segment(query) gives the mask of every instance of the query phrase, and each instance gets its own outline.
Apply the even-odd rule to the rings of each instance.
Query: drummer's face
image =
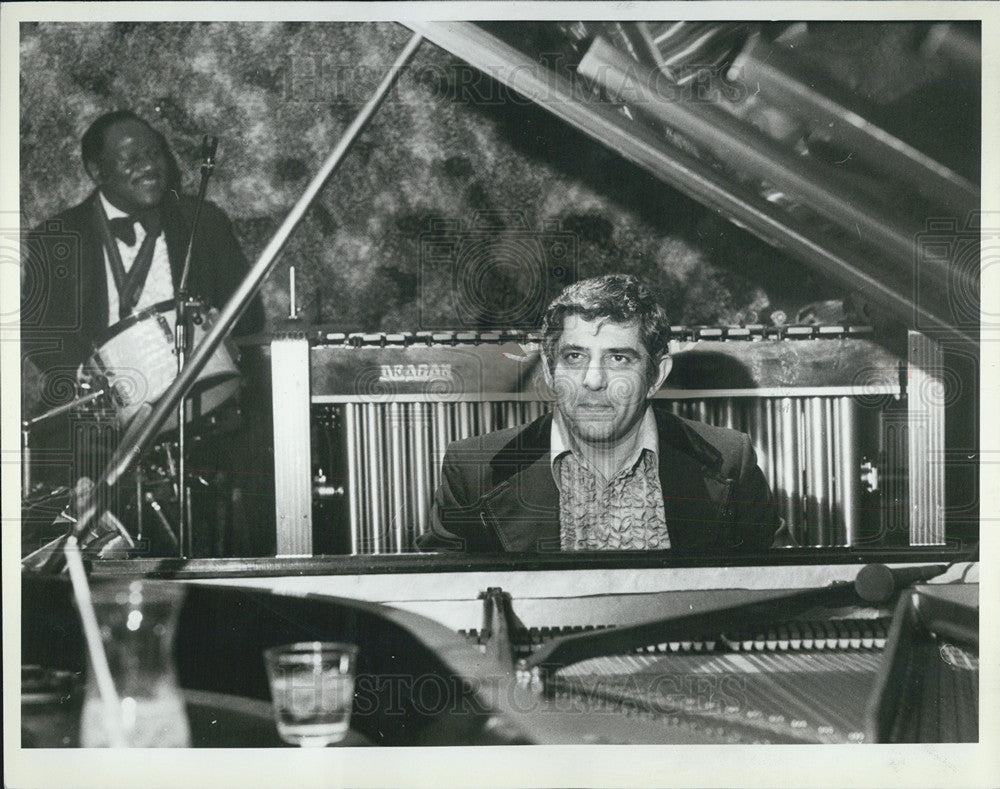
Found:
[[[113,125],[105,130],[103,147],[99,159],[86,165],[88,172],[108,200],[115,206],[128,213],[137,212],[159,205],[166,189],[167,164],[159,137],[150,129],[143,124],[133,120],[124,120]]]

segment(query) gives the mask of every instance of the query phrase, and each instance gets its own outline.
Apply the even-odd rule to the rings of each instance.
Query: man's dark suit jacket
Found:
[[[507,429],[452,443],[445,453],[441,484],[435,496],[430,531],[419,539],[419,548],[427,550],[556,552],[560,550],[559,493],[551,473],[550,450],[552,415],[546,415],[525,426]],[[690,554],[755,551],[770,548],[779,523],[779,515],[747,434],[684,419],[654,407],[659,439],[659,471],[672,552]]]
[[[94,219],[94,204],[99,198],[96,190],[80,204],[47,221],[27,235],[22,246],[22,350],[41,371],[70,382],[76,369],[93,352],[93,344],[108,327],[108,289],[101,235]],[[210,203],[203,204],[189,277],[189,293],[206,299],[210,305],[222,308],[249,268],[225,213]],[[168,191],[162,206],[162,221],[175,290],[179,286],[196,200]],[[263,305],[258,297],[251,302],[233,333],[243,334],[261,330],[264,323]]]

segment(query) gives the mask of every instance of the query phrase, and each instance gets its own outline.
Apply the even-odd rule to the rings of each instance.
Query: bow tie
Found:
[[[113,235],[130,247],[136,243],[135,223],[139,222],[144,228],[147,234],[152,234],[153,238],[159,235],[160,229],[160,224],[157,217],[151,217],[145,220],[129,216],[109,219],[108,224]]]

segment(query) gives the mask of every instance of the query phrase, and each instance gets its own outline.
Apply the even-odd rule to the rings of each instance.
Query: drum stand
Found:
[[[27,420],[23,420],[21,424],[22,478],[22,500],[26,500],[29,496],[31,488],[30,449],[30,437],[32,429],[36,426],[50,419],[63,414],[68,413],[78,407],[95,401],[108,393],[109,387],[105,385],[95,391],[77,398],[72,401],[52,408],[39,415]]]
[[[136,507],[139,537],[141,540],[143,525],[142,512],[144,504],[148,505],[160,527],[173,545],[174,549],[180,551],[180,543],[164,512],[162,507],[152,490],[144,488],[145,476],[141,467],[136,470]]]
[[[181,396],[177,408],[178,437],[177,489],[178,503],[179,533],[178,551],[181,558],[189,557],[192,553],[192,543],[189,493],[186,476],[186,412],[187,396]],[[191,324],[196,320],[200,321],[200,302],[186,296],[182,287],[177,296],[177,318],[175,326],[175,346],[178,374],[183,370],[193,334]],[[154,504],[155,500],[148,503],[162,519],[162,513]]]
[[[209,179],[214,169],[214,160],[218,141],[216,137],[204,136],[202,144],[201,180],[180,282],[176,299],[175,344],[178,377],[184,369],[193,334],[191,322],[200,322],[201,301],[189,298],[187,291],[187,285],[194,242],[198,227],[202,207],[206,196]],[[186,476],[186,445],[185,440],[186,396],[181,396],[177,404],[178,441],[179,557],[184,558],[193,554],[193,540],[191,532],[191,508]],[[154,507],[154,513],[162,514]]]
[[[73,489],[61,487],[50,490],[39,496],[32,496],[31,459],[30,439],[32,430],[37,426],[49,420],[96,401],[112,393],[113,389],[107,380],[99,377],[99,388],[62,405],[56,406],[34,417],[21,421],[22,476],[22,508],[34,506],[68,494],[69,500],[55,522],[75,523],[76,519],[72,516],[83,482],[93,488],[93,483],[83,476],[76,480]],[[128,531],[110,510],[104,510],[97,522],[92,526],[91,531],[83,536],[80,546],[86,548],[88,543],[98,540],[106,541],[113,533],[127,549],[134,550],[137,545]],[[25,566],[40,567],[47,563],[54,550],[62,541],[62,536],[21,559]]]

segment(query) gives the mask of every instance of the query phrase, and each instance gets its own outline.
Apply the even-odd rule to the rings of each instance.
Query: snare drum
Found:
[[[113,397],[118,409],[117,421],[120,428],[127,426],[143,403],[153,403],[161,397],[177,376],[174,329],[176,321],[174,301],[164,301],[126,318],[110,327],[95,344],[96,349],[84,363],[81,373],[86,369],[106,377],[113,390]],[[216,349],[200,372],[186,398],[187,422],[208,414],[232,398],[239,389],[239,372],[229,347],[225,342]],[[212,325],[212,315],[207,313],[200,324],[192,325],[192,348],[196,348]],[[177,420],[174,414],[164,425],[163,432],[177,428]]]

